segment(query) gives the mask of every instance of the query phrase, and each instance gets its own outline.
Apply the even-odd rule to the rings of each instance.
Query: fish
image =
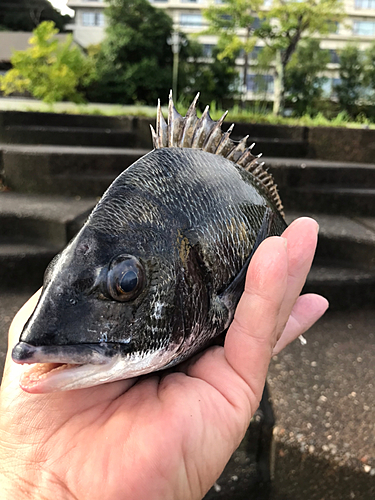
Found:
[[[63,251],[54,258],[46,270],[41,295],[34,311],[22,330],[19,341],[12,350],[12,361],[25,365],[20,380],[20,387],[31,394],[78,389],[118,380],[132,378],[173,367],[207,347],[218,337],[225,334],[233,319],[235,309],[243,292],[247,268],[256,249],[265,238],[282,233],[286,227],[281,200],[272,176],[252,152],[253,146],[247,147],[248,135],[238,142],[230,138],[233,125],[224,133],[222,126],[226,113],[217,121],[211,120],[208,105],[199,119],[197,115],[198,94],[183,117],[177,112],[170,94],[167,122],[164,118],[159,101],[155,129],[151,127],[154,149],[139,159],[119,175],[108,188],[78,233]]]

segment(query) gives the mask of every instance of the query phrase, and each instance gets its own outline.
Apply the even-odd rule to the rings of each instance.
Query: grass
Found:
[[[86,104],[76,104],[68,102],[63,102],[52,104],[47,104],[33,99],[13,98],[0,98],[0,110],[8,110],[31,111],[76,114],[98,115],[113,116],[121,116],[125,115],[154,118],[156,114],[156,106],[132,105],[117,105],[90,103]],[[305,115],[301,117],[288,117],[276,116],[271,113],[264,107],[255,105],[250,109],[242,110],[238,105],[234,105],[229,111],[227,120],[233,122],[241,122],[277,125],[302,126],[317,127],[321,126],[325,127],[368,128],[375,129],[375,124],[371,123],[364,115],[359,115],[355,121],[351,120],[349,116],[344,112],[338,113],[336,117],[332,119],[328,119],[321,112],[314,116]],[[225,111],[218,108],[213,101],[210,106],[210,115],[214,120],[218,120]],[[188,107],[179,101],[176,105],[178,110],[181,114],[185,114]],[[166,116],[167,113],[167,107],[163,107],[163,111]]]

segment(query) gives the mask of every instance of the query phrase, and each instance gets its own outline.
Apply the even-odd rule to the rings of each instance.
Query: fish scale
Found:
[[[21,387],[28,392],[45,392],[74,389],[137,376],[176,365],[207,346],[219,335],[225,333],[233,318],[235,308],[243,291],[247,268],[254,251],[267,236],[281,234],[286,226],[282,212],[282,205],[272,178],[247,145],[247,137],[237,143],[229,139],[233,127],[222,133],[221,126],[224,116],[216,123],[211,119],[207,107],[199,119],[196,114],[196,97],[184,118],[178,114],[170,98],[167,123],[158,105],[156,131],[152,130],[155,149],[137,161],[116,178],[103,196],[76,237],[51,264],[46,274],[42,293],[35,311],[26,324],[12,353],[14,362],[32,366],[21,377]],[[39,363],[60,363],[59,370],[38,369]]]

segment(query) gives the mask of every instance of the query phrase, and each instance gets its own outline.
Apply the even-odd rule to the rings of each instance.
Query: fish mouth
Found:
[[[25,366],[20,378],[20,387],[26,392],[36,394],[70,390],[90,387],[118,380],[133,378],[162,368],[174,358],[174,352],[166,348],[145,352],[129,352],[116,350],[117,344],[83,344],[63,346],[34,346],[25,342],[19,342],[12,351],[12,360]]]

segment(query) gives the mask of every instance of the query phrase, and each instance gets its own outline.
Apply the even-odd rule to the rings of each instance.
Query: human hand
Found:
[[[22,367],[12,362],[10,356],[11,349],[18,339],[23,325],[34,309],[38,296],[34,295],[17,314],[10,329],[9,348],[0,395],[0,493],[0,498],[70,500],[144,500],[184,500],[201,499],[218,477],[233,452],[239,444],[260,401],[271,356],[309,328],[326,311],[327,300],[312,294],[299,297],[313,258],[317,239],[317,225],[313,220],[304,218],[296,221],[287,228],[282,237],[267,238],[255,253],[249,267],[245,290],[227,334],[224,347],[212,347],[169,372],[152,374],[135,380],[126,380],[75,391],[33,395],[22,392],[18,383]]]

